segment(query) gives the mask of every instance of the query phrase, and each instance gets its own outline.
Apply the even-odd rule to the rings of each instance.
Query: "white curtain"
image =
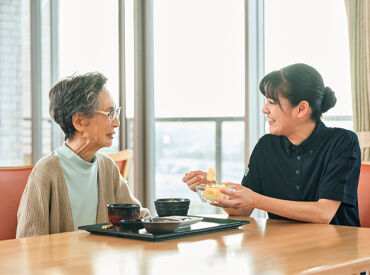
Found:
[[[349,35],[351,74],[351,84],[353,104],[353,115],[354,129],[359,138],[363,161],[370,161],[370,16],[370,0],[345,0],[347,14]]]

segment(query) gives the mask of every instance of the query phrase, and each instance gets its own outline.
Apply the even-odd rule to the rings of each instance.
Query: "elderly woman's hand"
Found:
[[[257,197],[257,193],[256,193],[250,189],[243,186],[239,184],[232,183],[226,182],[228,183],[222,183],[229,187],[230,185],[234,187],[236,191],[227,190],[225,189],[221,189],[220,192],[227,195],[231,197],[228,199],[223,199],[215,198],[215,203],[211,203],[212,205],[221,207],[226,208],[242,209],[253,208],[255,207],[255,202]]]
[[[196,171],[191,171],[185,174],[185,175],[182,180],[185,182],[192,191],[195,191],[195,186],[200,185],[198,184],[215,183],[207,181],[207,173],[203,171],[198,170]]]

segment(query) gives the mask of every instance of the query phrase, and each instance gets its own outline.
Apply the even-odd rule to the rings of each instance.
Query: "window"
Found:
[[[107,88],[112,95],[117,105],[119,104],[119,79],[118,24],[118,1],[84,0],[75,1],[71,0],[64,0],[59,2],[59,74],[61,78],[77,73],[82,74],[94,71],[98,71],[104,74],[108,79],[107,84]],[[104,152],[118,151],[119,145],[118,131],[116,131],[112,146],[108,148],[102,148]]]
[[[124,83],[125,91],[125,103],[123,107],[125,114],[126,121],[125,134],[126,144],[123,146],[134,151],[134,83],[134,70],[135,72],[134,63],[134,54],[135,56],[134,47],[134,0],[124,0],[124,57],[125,79]],[[130,165],[128,177],[128,183],[130,187],[135,193],[136,197],[139,193],[135,190],[134,177],[135,161],[135,156],[133,153],[133,158]]]
[[[41,3],[41,47],[42,51],[41,56],[41,102],[42,109],[41,116],[42,117],[41,130],[42,141],[41,148],[42,155],[45,155],[51,152],[52,138],[51,131],[52,133],[52,120],[49,113],[49,95],[51,80],[51,51],[50,44],[51,46],[50,27],[51,27],[50,20],[50,0],[42,0]]]
[[[44,154],[50,153],[51,147],[51,121],[48,110],[48,92],[50,88],[50,51],[50,1],[45,0],[35,1],[23,0],[19,1],[1,1],[0,6],[1,13],[0,28],[0,57],[1,61],[0,88],[1,105],[0,112],[1,122],[0,149],[2,153],[0,159],[0,165],[11,166],[30,165]],[[32,54],[31,49],[36,49]],[[34,72],[31,77],[31,71]]]
[[[292,0],[265,0],[265,69],[266,73],[294,63],[306,63],[316,68],[321,74],[324,80],[325,85],[331,87],[336,94],[337,100],[336,106],[324,114],[323,119],[327,126],[337,127],[341,127],[349,129],[353,129],[352,114],[350,76],[350,68],[348,35],[347,22],[344,2],[335,0],[302,0],[298,1]]]
[[[31,164],[31,109],[30,46],[30,1],[0,1],[0,8],[1,17],[0,26],[0,99],[0,152],[0,166],[14,166]]]
[[[196,194],[190,191],[182,181],[185,172],[198,169],[206,171],[211,167],[216,168],[219,183],[228,179],[240,183],[244,170],[244,146],[245,80],[245,70],[244,1],[210,0],[157,0],[153,5],[154,73],[155,139],[155,198],[168,197],[186,197],[191,199],[190,213],[213,213],[217,208],[201,203]]]

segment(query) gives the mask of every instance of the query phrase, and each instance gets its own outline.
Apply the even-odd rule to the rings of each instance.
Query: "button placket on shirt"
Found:
[[[295,171],[296,178],[295,185],[295,190],[298,192],[302,192],[302,154],[301,150],[294,150]]]

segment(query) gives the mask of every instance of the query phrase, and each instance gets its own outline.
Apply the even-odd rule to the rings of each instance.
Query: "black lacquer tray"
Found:
[[[144,228],[136,232],[125,230],[117,230],[113,228],[106,229],[102,229],[102,226],[106,225],[109,223],[90,225],[80,226],[79,229],[88,231],[93,234],[103,235],[117,237],[149,241],[158,241],[181,238],[189,236],[212,233],[215,232],[229,230],[238,228],[240,226],[250,223],[250,222],[246,220],[224,219],[205,217],[203,217],[203,220],[195,224],[190,225],[177,228],[175,232],[171,233],[155,234],[148,233]]]

